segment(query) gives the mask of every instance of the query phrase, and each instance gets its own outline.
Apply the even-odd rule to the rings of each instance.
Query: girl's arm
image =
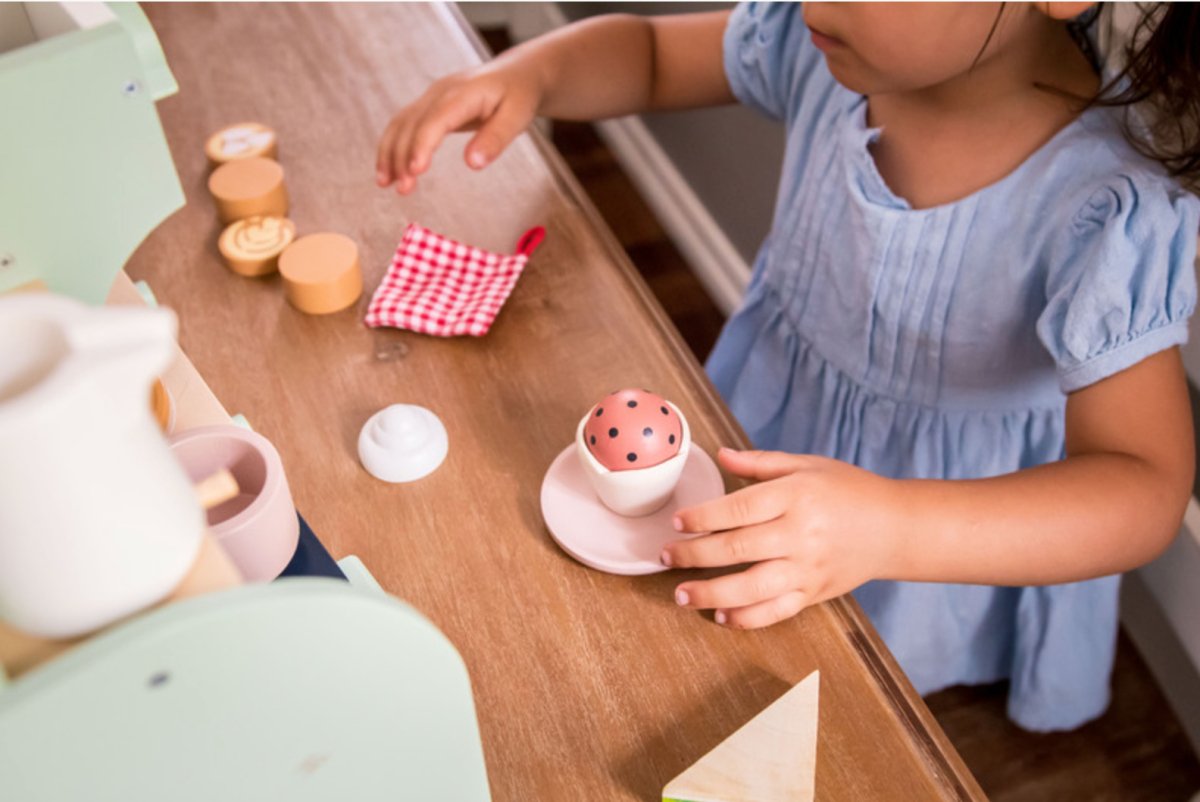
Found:
[[[724,72],[721,41],[730,12],[724,11],[655,17],[608,15],[584,21],[531,41],[500,56],[526,62],[537,69],[542,95],[539,113],[551,117],[576,120],[592,120],[626,115],[643,111],[680,109],[731,103],[734,99]]]
[[[1173,348],[1069,396],[1066,415],[1066,460],[992,479],[964,482],[905,481],[908,511],[895,571],[905,579],[1015,585],[1053,584],[1123,572],[1147,563],[1164,550],[1176,535],[1191,491],[1195,462],[1193,430],[1185,376],[1178,350]]]
[[[717,621],[741,627],[764,626],[794,614],[806,606],[844,593],[871,579],[1012,585],[1035,585],[1075,581],[1133,569],[1160,554],[1175,536],[1191,490],[1194,465],[1192,425],[1185,380],[1178,349],[1170,349],[1070,396],[1067,407],[1067,458],[1062,461],[990,479],[954,481],[886,479],[836,460],[768,452],[722,452],[721,461],[729,471],[764,481],[677,515],[676,526],[686,532],[718,532],[667,546],[662,561],[676,567],[726,566],[754,562],[747,570],[710,580],[681,583],[675,599],[686,606],[718,610]]]
[[[723,70],[722,38],[729,11],[647,18],[628,15],[610,15],[581,22],[518,46],[481,67],[442,78],[391,120],[378,145],[377,182],[384,187],[395,181],[399,192],[410,192],[446,133],[479,128],[465,149],[467,164],[480,169],[495,159],[538,115],[580,120],[606,118],[655,109],[674,109],[732,102],[733,97]]]

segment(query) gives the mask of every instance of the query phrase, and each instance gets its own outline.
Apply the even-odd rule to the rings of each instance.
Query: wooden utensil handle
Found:
[[[211,509],[237,496],[241,492],[236,479],[228,469],[222,469],[195,484],[194,489],[199,502],[205,510]]]

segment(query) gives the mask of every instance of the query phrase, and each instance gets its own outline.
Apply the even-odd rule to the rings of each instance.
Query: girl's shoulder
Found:
[[[840,85],[829,71],[822,53],[813,43],[804,21],[799,3],[769,2],[740,3],[731,14],[724,36],[724,64],[731,88],[739,101],[770,117],[792,125],[797,121],[816,117],[832,96],[839,95],[851,100],[859,97]]]
[[[1037,325],[1040,338],[1058,365],[1061,389],[1069,393],[1125,369],[1153,353],[1187,341],[1187,321],[1195,309],[1197,293],[1194,266],[1200,222],[1200,199],[1186,190],[1157,163],[1137,152],[1124,137],[1121,116],[1109,108],[1091,108],[1030,172],[1039,179],[1038,200],[1023,211],[1040,242],[1035,243],[1044,281],[1045,304]]]
[[[1093,237],[1125,237],[1135,244],[1155,236],[1177,236],[1179,231],[1190,229],[1193,240],[1197,232],[1200,199],[1188,191],[1157,162],[1139,153],[1125,136],[1123,112],[1110,108],[1093,106],[1031,157],[1022,171],[1026,180],[1017,188],[1032,219],[1050,240],[1070,239],[1076,246]]]

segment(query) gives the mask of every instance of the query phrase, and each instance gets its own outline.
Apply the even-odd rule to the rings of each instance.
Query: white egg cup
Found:
[[[691,442],[689,426],[682,412],[671,402],[665,401],[679,417],[681,424],[681,444],[677,454],[665,461],[649,467],[615,471],[608,469],[598,461],[587,446],[584,431],[591,414],[590,409],[578,424],[575,439],[577,455],[591,486],[604,505],[617,514],[628,517],[642,517],[661,509],[671,497],[679,481],[688,458]]]

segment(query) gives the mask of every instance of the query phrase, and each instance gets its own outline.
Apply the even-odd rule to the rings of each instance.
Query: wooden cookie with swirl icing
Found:
[[[295,239],[295,226],[291,220],[273,215],[257,215],[234,222],[224,229],[218,241],[219,251],[231,270],[241,275],[252,277],[267,275],[276,271],[279,256]]]
[[[277,155],[277,139],[275,131],[266,125],[254,122],[245,122],[225,127],[211,135],[205,143],[205,154],[212,168],[229,161],[248,158],[263,157],[275,159]]]

